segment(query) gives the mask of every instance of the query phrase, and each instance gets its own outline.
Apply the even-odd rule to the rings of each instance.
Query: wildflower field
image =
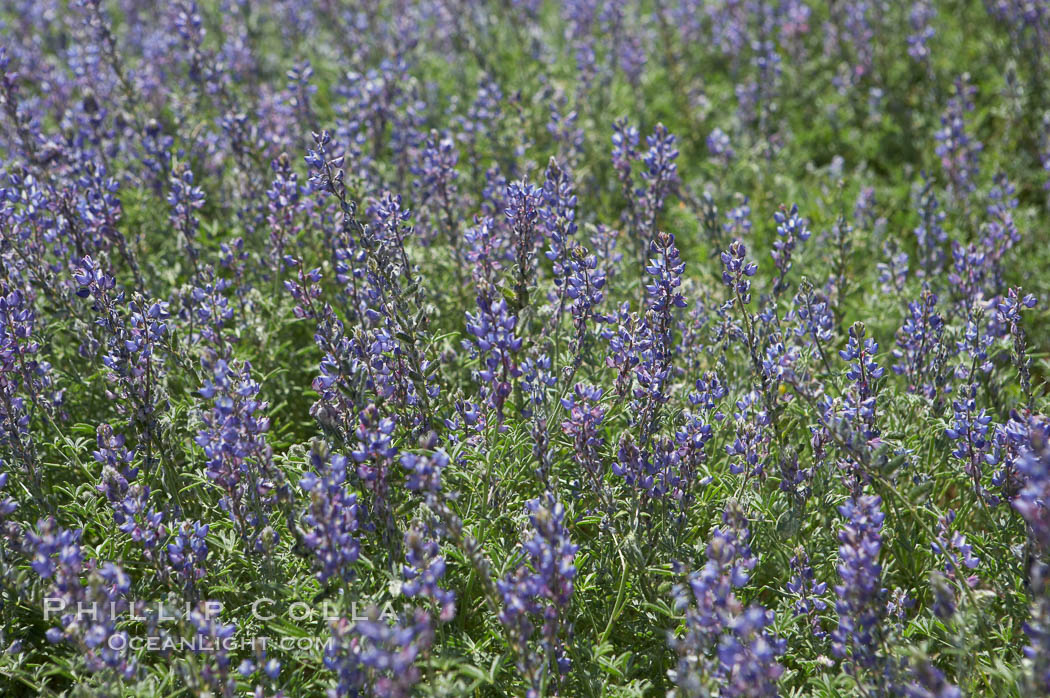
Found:
[[[430,0],[5,0],[0,10],[0,696],[910,696],[1050,696],[1050,4],[1044,0]]]

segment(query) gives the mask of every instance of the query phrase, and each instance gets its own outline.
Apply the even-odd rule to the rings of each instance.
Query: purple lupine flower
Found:
[[[629,83],[635,86],[639,83],[647,58],[642,36],[635,32],[625,31],[626,24],[618,21],[615,26],[620,30],[619,40],[614,43],[617,49],[617,56],[619,65]],[[619,9],[619,5],[612,5],[607,7]]]
[[[1028,687],[1034,694],[1050,692],[1050,568],[1044,560],[1050,545],[1050,507],[1046,506],[1050,498],[1050,421],[1040,416],[1030,416],[1022,426],[1025,442],[1017,462],[1018,471],[1027,481],[1013,502],[1013,506],[1025,520],[1034,556],[1029,572],[1031,587],[1034,599],[1031,615],[1024,628],[1029,640],[1024,652],[1030,663]]]
[[[756,316],[748,308],[751,302],[750,279],[757,271],[757,264],[747,260],[745,245],[739,240],[734,240],[727,251],[721,253],[723,283],[732,290],[732,295],[717,310],[724,323],[719,329],[719,339],[740,341],[747,350],[753,372],[761,381],[760,392],[765,405],[766,416],[774,420],[778,411],[776,403],[778,399],[776,381],[791,374],[790,366],[795,360],[796,351],[793,347],[788,349],[781,343],[779,330],[772,330],[769,346],[763,351],[760,322],[771,328],[776,314],[767,310]],[[743,321],[743,328],[731,318],[729,312],[735,307]]]
[[[726,220],[721,227],[727,238],[742,239],[750,235],[753,226],[751,219],[751,208],[749,204],[749,197],[737,194],[737,205],[730,209],[726,214]]]
[[[930,587],[932,599],[931,609],[935,617],[946,622],[950,621],[956,613],[957,607],[957,596],[958,588],[950,582],[948,578],[939,570],[934,570],[930,575]]]
[[[0,186],[0,221],[11,244],[4,253],[4,263],[9,269],[4,297],[16,292],[22,295],[19,305],[37,294],[31,288],[38,288],[50,297],[70,292],[74,282],[58,270],[52,260],[61,260],[61,267],[68,267],[66,260],[72,261],[86,244],[81,238],[78,225],[71,214],[54,215],[73,208],[72,195],[69,191],[56,195],[47,180],[43,180],[28,172],[20,174],[9,172],[2,180],[5,186]],[[19,323],[27,319],[15,311]]]
[[[980,374],[989,374],[993,368],[993,364],[989,356],[989,352],[995,337],[983,321],[983,312],[980,308],[968,314],[967,320],[962,339],[956,343],[956,354],[960,359],[960,363],[956,366],[955,377],[972,384],[978,380]]]
[[[296,267],[297,279],[285,279],[284,285],[296,302],[293,312],[297,318],[308,318],[317,323],[314,339],[319,348],[324,352],[319,366],[320,374],[313,379],[312,386],[320,397],[311,407],[310,412],[326,431],[333,432],[344,443],[350,441],[355,427],[353,422],[357,409],[355,403],[361,396],[358,362],[348,359],[358,355],[357,346],[353,339],[346,336],[344,324],[329,304],[320,302],[322,295],[320,269],[304,270],[299,260],[292,260],[291,264]]]
[[[809,281],[804,279],[799,287],[799,291],[793,299],[794,308],[788,317],[794,321],[793,334],[803,341],[804,345],[815,348],[829,374],[832,370],[826,347],[833,341],[835,326],[835,319],[826,296],[815,289]]]
[[[20,505],[11,497],[3,497],[0,501],[0,526],[6,531],[8,522],[7,518],[16,511],[18,510]],[[6,487],[8,480],[9,473],[5,470],[0,473],[0,492]],[[4,462],[0,459],[0,468],[4,468]]]
[[[910,598],[905,589],[899,587],[892,590],[886,605],[886,616],[893,620],[893,629],[897,636],[902,635],[904,630],[904,622],[907,616],[907,612],[914,604],[914,599]]]
[[[433,629],[428,615],[419,608],[412,617],[400,620],[391,625],[372,607],[364,619],[354,623],[343,617],[332,623],[332,637],[325,647],[324,664],[337,675],[337,686],[332,695],[342,696],[359,695],[365,688],[368,694],[388,698],[408,698],[422,677],[420,670],[416,665],[416,660],[429,651],[434,639]]]
[[[40,164],[37,149],[38,136],[34,131],[28,111],[20,104],[19,93],[24,77],[11,65],[12,57],[8,51],[12,50],[6,45],[0,48],[0,96],[4,113],[15,128],[18,138],[18,145],[21,151],[21,155],[31,164],[36,165]]]
[[[172,571],[183,584],[184,597],[191,601],[199,601],[198,582],[205,577],[208,548],[206,539],[209,528],[209,524],[203,524],[199,521],[193,522],[185,520],[179,524],[172,542],[167,545],[166,554]]]
[[[612,150],[612,161],[626,193],[633,191],[632,172],[632,164],[638,157],[639,134],[636,127],[632,126],[624,119],[618,119],[613,123]]]
[[[438,493],[441,489],[441,472],[448,466],[450,461],[448,455],[441,449],[428,456],[422,456],[411,453],[402,453],[400,459],[401,466],[409,473],[405,485],[409,490],[427,493]]]
[[[466,245],[465,257],[470,266],[471,274],[478,296],[492,297],[496,293],[505,254],[506,240],[501,236],[493,219],[488,216],[476,220],[476,225],[467,229],[464,233],[464,241]]]
[[[631,313],[629,304],[625,301],[609,319],[609,327],[603,331],[602,336],[608,343],[609,350],[606,359],[606,366],[617,369],[617,376],[614,383],[615,393],[619,396],[624,396],[632,385],[634,369],[638,362],[638,358],[635,348],[639,323],[637,313]]]
[[[539,210],[541,228],[548,242],[548,249],[544,254],[552,263],[555,285],[557,289],[558,305],[552,322],[556,324],[567,301],[569,288],[567,276],[573,271],[570,260],[575,247],[573,242],[577,232],[576,215],[577,198],[571,176],[552,158],[547,168],[542,189],[542,206]]]
[[[734,158],[735,154],[729,136],[719,128],[714,128],[706,139],[706,145],[711,157],[715,162],[719,163],[722,168],[727,168]]]
[[[9,480],[9,470],[4,460],[0,458],[0,582],[6,585],[15,583],[17,570],[7,562],[12,554],[24,546],[21,541],[26,537],[24,525],[14,517],[21,507],[15,499],[4,492]],[[6,653],[15,655],[20,654],[22,645],[21,638],[15,638],[6,648]],[[0,633],[0,645],[6,644],[7,632]]]
[[[794,366],[798,359],[799,349],[793,344],[785,344],[778,333],[773,333],[768,339],[765,352],[761,362],[762,375],[765,380],[764,391],[767,395],[767,404],[775,404],[774,399],[769,399],[771,391],[778,391],[781,383],[787,381],[793,381],[795,377]]]
[[[968,75],[963,75],[954,81],[954,94],[941,118],[941,128],[935,134],[935,138],[938,142],[936,153],[940,159],[944,172],[950,183],[951,192],[957,200],[965,202],[969,195],[976,187],[975,181],[979,171],[979,155],[983,148],[982,144],[968,133],[966,121],[966,114],[974,110],[973,98],[977,89],[970,85]]]
[[[675,319],[679,337],[675,347],[675,354],[683,358],[681,369],[687,375],[695,375],[707,368],[706,356],[713,353],[713,335],[714,331],[713,314],[717,312],[705,297],[695,298],[684,317]]]
[[[723,283],[732,290],[744,305],[749,304],[751,299],[750,290],[750,277],[754,276],[757,271],[757,264],[746,260],[747,247],[739,240],[735,240],[730,246],[728,250],[721,253],[721,260],[725,268],[722,273]]]
[[[445,420],[445,425],[450,431],[449,438],[452,443],[466,442],[476,446],[482,442],[485,431],[488,425],[488,420],[481,406],[469,401],[457,400],[454,405],[455,415]]]
[[[671,374],[674,349],[672,338],[675,310],[687,306],[680,289],[682,276],[685,269],[672,235],[660,232],[650,244],[650,259],[644,270],[652,277],[645,286],[648,299],[648,308],[633,344],[637,359],[635,374],[638,386],[633,392],[639,406],[638,421],[642,428],[643,447],[657,428],[660,408],[669,398],[666,389]]]
[[[561,6],[562,16],[568,26],[566,30],[566,36],[578,40],[590,34],[597,19],[596,15],[599,5],[593,0],[570,0]]]
[[[413,428],[424,429],[429,420],[429,400],[438,396],[441,390],[435,381],[435,364],[423,355],[420,346],[424,340],[428,317],[421,285],[413,277],[414,270],[405,252],[405,240],[414,233],[408,222],[410,213],[403,208],[400,196],[384,195],[368,208],[375,224],[362,227],[361,239],[371,239],[371,252],[375,255],[377,264],[365,273],[360,306],[365,321],[370,327],[362,340],[359,334],[355,339],[366,353],[359,355],[367,376],[366,387],[382,398],[393,397],[403,409],[401,421]],[[338,280],[348,286],[347,296],[354,297],[356,282],[351,278],[359,270],[342,262],[336,265]]]
[[[867,338],[864,323],[858,322],[850,327],[847,347],[839,352],[840,358],[851,363],[845,377],[852,383],[843,412],[846,419],[860,430],[866,440],[871,440],[879,436],[877,424],[877,381],[884,376],[884,369],[877,364],[874,357],[878,352],[878,344],[871,338]]]
[[[934,189],[934,182],[923,174],[923,186],[917,197],[917,209],[919,217],[919,224],[914,230],[919,250],[919,261],[925,274],[935,276],[942,269],[945,259],[944,247],[948,240],[948,236],[943,227],[943,223],[947,215],[941,208]]]
[[[292,66],[286,73],[287,82],[286,86],[287,100],[295,113],[301,126],[305,129],[313,125],[314,118],[311,103],[312,97],[317,91],[317,85],[311,82],[314,72],[309,60],[305,60]]]
[[[909,16],[910,33],[907,38],[908,54],[911,58],[920,63],[927,65],[930,61],[931,51],[928,43],[935,35],[933,24],[937,14],[936,10],[930,0],[919,0],[912,4]]]
[[[899,251],[894,241],[886,241],[883,246],[884,262],[880,262],[876,265],[881,292],[887,295],[902,296],[909,272],[909,255],[905,252]]]
[[[587,474],[596,493],[604,493],[603,477],[604,473],[601,455],[605,442],[601,429],[606,410],[600,404],[603,391],[600,387],[577,383],[574,387],[572,394],[561,400],[562,406],[568,411],[568,415],[561,425],[565,434],[573,439],[574,458]]]
[[[564,506],[549,494],[544,498],[531,500],[526,506],[535,535],[523,545],[536,576],[540,594],[558,609],[564,610],[571,600],[574,587],[573,583],[576,573],[574,559],[579,547],[572,543],[564,521],[565,513]],[[551,642],[558,629],[544,628],[544,633]]]
[[[711,41],[724,55],[734,58],[741,55],[747,46],[749,35],[749,20],[750,8],[743,2],[725,2],[719,3],[705,4],[703,8],[710,19],[711,29]]]
[[[999,323],[1006,326],[1013,341],[1013,351],[1012,358],[1017,369],[1020,382],[1027,406],[1031,410],[1033,402],[1030,366],[1031,362],[1027,354],[1027,338],[1023,327],[1021,313],[1026,309],[1034,308],[1037,304],[1037,300],[1034,294],[1023,295],[1023,290],[1019,288],[1010,288],[1006,297],[1001,299],[995,304],[996,318]]]
[[[498,123],[502,114],[504,98],[499,82],[486,75],[479,77],[477,96],[467,109],[465,117],[457,117],[457,124],[460,128],[461,138],[469,144],[471,152],[476,154],[479,138],[492,130],[492,125]]]
[[[383,181],[377,167],[377,160],[382,156],[389,137],[384,127],[399,117],[395,103],[404,97],[404,85],[398,82],[397,68],[385,59],[379,69],[371,69],[364,73],[348,70],[344,79],[338,82],[335,91],[340,100],[338,112],[341,125],[336,134],[340,143],[345,144],[344,155],[355,169],[352,174],[363,182],[376,181],[378,185]]]
[[[929,661],[922,661],[917,664],[909,663],[906,682],[895,688],[894,693],[907,698],[962,698],[963,695],[959,688],[947,681],[943,673],[939,670]]]
[[[304,160],[310,170],[309,182],[312,186],[311,191],[325,198],[331,195],[338,196],[342,189],[345,175],[343,169],[345,155],[340,153],[338,144],[334,142],[328,130],[313,134],[314,148],[307,151]],[[350,220],[345,224],[351,224]]]
[[[543,483],[548,483],[553,466],[553,456],[550,446],[548,396],[549,390],[557,384],[557,379],[552,370],[552,361],[550,356],[545,354],[532,358],[527,358],[521,365],[521,386],[524,399],[521,406],[521,417],[531,420],[532,451],[534,460],[537,464],[537,476]]]
[[[985,498],[988,496],[982,483],[986,454],[990,447],[989,432],[992,418],[983,407],[978,409],[976,399],[976,384],[963,387],[959,392],[957,399],[953,400],[953,418],[950,427],[945,430],[945,435],[956,443],[952,455],[963,463],[964,470],[971,479],[977,497]]]
[[[715,372],[707,372],[695,382],[695,391],[688,394],[687,399],[692,409],[687,409],[684,414],[685,424],[675,433],[675,438],[678,443],[682,469],[686,479],[692,481],[707,458],[705,447],[714,434],[711,422],[721,422],[726,418],[720,409],[721,400],[727,396],[726,386]],[[680,493],[683,509],[688,508],[691,498],[688,492]],[[711,481],[711,475],[701,479],[700,484],[706,484]]]
[[[989,219],[982,229],[982,245],[987,252],[986,262],[990,269],[991,283],[989,291],[993,294],[1000,294],[1004,285],[1003,276],[1003,260],[1009,250],[1021,241],[1021,234],[1014,219],[1014,212],[1018,206],[1018,200],[1015,196],[1015,188],[1002,172],[994,176],[994,184],[988,192],[989,203],[986,210]]]
[[[754,68],[753,78],[745,82],[738,83],[735,90],[738,104],[737,115],[738,120],[752,131],[757,142],[762,145],[763,153],[767,160],[772,160],[782,145],[782,134],[778,132],[778,98],[781,92],[782,74],[782,59],[778,50],[777,43],[769,38],[755,40],[752,44],[753,52],[751,61]],[[768,12],[760,21],[767,22],[771,19],[772,12]],[[768,38],[771,32],[767,29],[762,31]]]
[[[778,486],[781,491],[792,495],[798,499],[803,501],[809,497],[811,490],[810,486],[814,473],[813,467],[800,467],[798,454],[792,447],[786,447],[783,454],[778,457],[778,471],[780,479]]]
[[[823,582],[818,582],[808,556],[803,548],[798,547],[790,562],[792,577],[786,586],[787,591],[796,597],[793,606],[795,616],[806,616],[814,636],[819,640],[823,639],[827,634],[821,626],[819,614],[827,609],[828,605],[824,598],[827,591],[827,584]]]
[[[6,281],[0,283],[0,445],[24,465],[34,496],[42,497],[41,482],[42,474],[38,468],[34,436],[30,427],[32,415],[37,409],[59,419],[64,392],[55,389],[52,377],[51,365],[43,359],[38,336],[41,328],[33,308],[33,298],[20,290],[12,289]]]
[[[685,422],[675,433],[674,438],[677,445],[677,477],[672,477],[670,495],[678,504],[680,525],[684,523],[695,499],[697,486],[706,486],[714,479],[711,475],[699,476],[707,461],[706,445],[714,435],[712,422],[721,422],[725,417],[719,410],[719,401],[726,396],[725,386],[714,372],[708,372],[695,382],[696,391],[688,394],[688,401],[695,410],[686,410],[684,414]]]
[[[678,180],[676,160],[679,152],[676,146],[676,137],[661,124],[657,124],[652,134],[647,137],[648,150],[642,158],[645,168],[641,176],[646,185],[636,189],[633,177],[633,163],[640,158],[638,150],[639,137],[637,129],[627,124],[625,120],[619,120],[614,123],[612,160],[627,204],[624,216],[629,225],[631,236],[638,254],[639,264],[644,266],[645,256],[658,233],[657,224],[668,195],[677,190]]]
[[[297,222],[297,217],[303,206],[303,195],[306,189],[299,181],[299,176],[291,168],[291,159],[283,153],[271,162],[273,177],[270,187],[266,192],[267,202],[267,222],[270,228],[270,270],[278,279],[285,264],[285,248],[289,241],[295,239],[303,226]]]
[[[97,488],[100,493],[105,494],[110,502],[117,502],[126,494],[129,483],[138,476],[138,468],[133,466],[134,452],[125,446],[125,438],[123,434],[115,433],[110,425],[103,423],[96,428],[96,441],[98,448],[93,454],[95,460],[103,466],[102,483]]]
[[[984,291],[990,269],[989,260],[989,250],[975,243],[963,244],[953,239],[951,252],[952,256],[952,269],[948,276],[949,283],[956,287],[959,307],[968,308],[983,302]]]
[[[706,550],[707,560],[703,568],[690,574],[686,585],[677,585],[673,591],[676,609],[685,611],[685,629],[683,634],[670,634],[668,642],[679,658],[671,678],[683,694],[689,696],[707,695],[709,691],[716,689],[728,696],[764,696],[776,694],[776,683],[784,669],[775,659],[784,652],[785,642],[769,630],[774,614],[756,603],[746,607],[735,592],[747,584],[758,561],[748,543],[748,520],[735,502],[730,502],[723,516],[723,525],[713,531]]]
[[[595,50],[595,41],[593,37],[587,36],[577,41],[573,55],[579,76],[579,84],[583,90],[594,85],[598,73],[607,74],[607,70],[597,65],[597,56]]]
[[[528,306],[528,292],[532,282],[534,261],[536,248],[539,213],[539,207],[543,199],[541,189],[523,180],[509,185],[506,193],[507,203],[506,216],[513,232],[513,243],[517,272],[514,289],[515,297],[515,313],[519,313],[523,309]]]
[[[355,575],[353,567],[358,558],[360,547],[356,534],[359,526],[357,494],[348,491],[347,474],[347,458],[337,454],[327,455],[320,447],[311,450],[311,464],[314,470],[303,475],[300,485],[309,501],[302,517],[303,542],[314,553],[316,566],[320,568],[316,576],[323,583],[335,576],[345,582],[351,581]]]
[[[143,132],[141,145],[142,151],[140,158],[142,169],[141,176],[147,186],[158,196],[162,193],[170,173],[170,161],[174,138],[163,133],[160,123],[155,119],[150,119],[147,123]]]
[[[179,234],[185,250],[196,271],[200,252],[198,248],[200,244],[199,235],[200,222],[196,213],[204,206],[205,198],[203,190],[195,184],[193,171],[187,166],[183,165],[177,167],[170,177],[167,201],[171,208],[170,219],[172,226]]]
[[[333,672],[336,678],[336,686],[329,696],[348,696],[359,695],[365,684],[366,679],[360,660],[360,640],[355,631],[355,624],[344,617],[330,623],[332,636],[325,646],[323,662],[326,668]]]
[[[499,618],[513,644],[518,657],[518,668],[530,683],[533,691],[538,691],[549,671],[556,671],[553,681],[568,672],[570,665],[564,638],[572,629],[562,621],[572,598],[576,570],[574,559],[579,546],[572,543],[564,523],[564,506],[549,493],[543,498],[531,500],[527,503],[534,536],[523,545],[529,565],[521,564],[497,584],[503,603]],[[538,655],[529,645],[535,629],[533,621],[542,617],[541,639],[542,653]]]
[[[651,448],[637,445],[628,434],[621,438],[617,455],[618,460],[612,466],[612,473],[625,479],[626,484],[632,488],[639,504],[639,508],[645,508],[650,500],[661,497],[668,492],[679,470],[680,456],[673,441],[669,439],[656,439]]]
[[[598,255],[588,254],[582,246],[577,245],[572,247],[563,266],[565,273],[565,296],[569,299],[573,325],[577,331],[570,351],[575,357],[574,366],[578,367],[583,358],[583,345],[588,335],[587,330],[589,323],[610,323],[610,317],[601,313],[597,309],[604,299],[604,288],[606,284],[606,269],[598,267]]]
[[[881,498],[873,495],[858,495],[838,508],[847,521],[838,536],[840,542],[838,572],[842,583],[835,586],[838,627],[832,633],[832,650],[837,657],[851,660],[847,667],[873,668],[880,660],[882,627],[881,623],[886,609],[882,599],[885,594],[881,579],[882,569],[878,560],[881,547],[881,532],[884,516],[881,510]]]
[[[646,237],[645,244],[656,238],[656,220],[663,209],[667,196],[675,190],[679,183],[676,160],[679,154],[676,144],[676,137],[668,131],[664,125],[658,123],[654,128],[653,133],[646,138],[648,149],[642,158],[645,167],[641,176],[646,185],[641,203],[643,222]]]
[[[49,603],[57,603],[60,609],[59,624],[48,629],[46,636],[50,643],[66,642],[75,646],[92,672],[112,669],[125,679],[132,678],[136,666],[127,651],[127,632],[117,630],[118,618],[129,610],[130,579],[122,569],[110,562],[85,561],[80,541],[82,531],[61,528],[52,517],[38,521],[37,528],[26,532],[26,546],[32,557],[31,567],[48,585],[46,595]],[[84,613],[82,609],[91,609],[91,613]]]
[[[790,52],[795,58],[796,62],[801,63],[804,48],[803,44],[805,37],[811,30],[811,23],[812,9],[805,0],[786,0],[781,6],[780,11],[776,13],[779,21],[779,30],[781,41],[791,48]]]
[[[190,319],[190,339],[195,342],[202,340],[221,356],[228,358],[231,352],[231,344],[237,342],[236,325],[233,321],[235,313],[226,292],[236,286],[232,280],[217,275],[211,266],[205,266],[199,269],[195,279],[197,285],[190,291],[190,299],[193,306]]]
[[[810,235],[807,223],[799,214],[797,205],[793,205],[789,211],[782,205],[780,210],[773,215],[777,225],[776,232],[779,237],[773,244],[774,249],[771,254],[779,273],[773,288],[774,296],[787,289],[786,275],[792,266],[792,257],[796,244],[807,241]]]
[[[1029,434],[1026,417],[1015,411],[1011,411],[1010,417],[1005,424],[996,424],[991,440],[991,446],[985,458],[988,465],[999,467],[991,476],[992,483],[1000,493],[994,496],[994,500],[1012,505],[1013,501],[1025,483],[1023,477],[1018,468],[1019,462],[1027,447]]]
[[[969,571],[975,570],[980,565],[980,560],[973,555],[973,546],[966,542],[966,537],[957,530],[953,532],[949,530],[956,517],[955,510],[950,510],[945,514],[938,518],[937,538],[931,543],[932,551],[943,559],[943,571],[948,578],[972,587],[976,585],[978,579],[976,575],[963,576]]]
[[[876,235],[880,235],[886,226],[886,218],[878,216],[876,197],[876,191],[874,187],[868,186],[862,188],[858,194],[854,208],[854,219],[858,227],[871,232]]]
[[[1011,40],[1023,54],[1027,51],[1038,50],[1040,46],[1044,46],[1050,29],[1050,11],[1041,3],[1026,2],[1022,0],[986,0],[984,4],[988,13],[1006,26],[1009,32]]]
[[[272,681],[276,681],[280,675],[281,663],[275,658],[267,658],[265,647],[255,647],[252,659],[244,659],[238,666],[237,671],[243,678],[249,678],[260,671]],[[263,694],[262,687],[258,685],[252,695],[256,698],[262,698]]]
[[[150,506],[150,488],[140,483],[128,484],[124,481],[116,487],[106,487],[107,493],[111,495],[123,485],[124,490],[119,497],[110,500],[114,521],[122,532],[128,534],[132,541],[140,545],[144,556],[161,574],[166,574],[162,541],[167,538],[168,529],[164,522],[164,513]],[[110,476],[115,474],[110,470]],[[107,473],[103,474],[104,481]]]
[[[422,151],[420,163],[412,169],[416,176],[415,187],[419,190],[420,204],[437,222],[433,224],[434,232],[428,238],[441,231],[456,252],[457,258],[461,258],[462,252],[463,235],[459,229],[458,216],[456,212],[459,203],[459,192],[457,184],[459,173],[456,169],[459,157],[455,142],[451,136],[432,131]],[[457,260],[457,274],[462,274],[462,264]]]
[[[654,439],[652,449],[652,465],[653,487],[645,496],[653,498],[660,497],[676,504],[678,509],[678,521],[681,522],[686,513],[683,508],[687,493],[691,494],[695,484],[692,469],[682,467],[682,453],[675,438],[663,437]]]
[[[491,408],[496,411],[498,423],[503,421],[503,407],[512,390],[512,383],[522,372],[513,358],[521,349],[523,340],[515,332],[518,317],[511,315],[506,299],[494,302],[483,296],[477,298],[478,311],[473,314],[468,313],[466,330],[474,339],[464,341],[464,346],[482,360],[476,376],[482,388],[482,394]]]
[[[825,284],[823,289],[829,298],[835,298],[834,307],[837,314],[842,307],[851,281],[849,273],[849,264],[848,259],[854,248],[854,228],[844,214],[839,214],[825,237],[830,240],[832,248],[837,252],[832,274]]]
[[[384,528],[382,533],[387,543],[393,542],[396,528],[392,516],[390,493],[390,474],[399,450],[393,445],[392,438],[396,424],[393,418],[383,416],[375,405],[370,404],[359,413],[359,423],[355,433],[356,445],[350,450],[350,457],[357,464],[356,473],[362,489],[369,497],[366,503],[375,520],[383,522]]]
[[[156,415],[161,402],[157,387],[165,370],[163,358],[156,350],[168,333],[168,304],[161,301],[151,301],[138,297],[128,301],[123,290],[118,288],[114,278],[105,272],[98,263],[86,255],[76,266],[73,277],[79,287],[77,293],[80,297],[93,299],[92,309],[96,314],[95,324],[105,332],[106,352],[101,359],[109,382],[116,384],[118,392],[107,390],[107,397],[117,402],[118,410],[127,416],[141,444],[147,470],[153,466],[160,427]]]
[[[571,167],[576,167],[583,153],[585,134],[584,130],[579,126],[579,114],[574,110],[570,110],[566,105],[567,100],[563,94],[561,99],[550,103],[550,117],[547,124],[547,130],[558,145],[559,153]]]
[[[896,335],[897,346],[891,354],[897,362],[892,367],[894,374],[906,376],[908,392],[921,394],[931,400],[935,400],[942,389],[942,378],[939,374],[943,369],[943,359],[941,350],[944,322],[935,309],[938,300],[938,296],[924,287],[919,300],[908,302],[908,314]]]
[[[222,165],[221,157],[232,159],[240,173],[246,173],[254,170],[256,161],[264,161],[263,152],[267,145],[264,134],[260,134],[259,125],[244,112],[235,111],[225,78],[231,73],[224,70],[210,70],[210,75],[220,77],[220,81],[216,83],[217,90],[216,94],[221,102],[220,108],[225,112],[219,120],[221,135],[214,131],[208,134],[209,139],[208,148],[214,152],[214,159],[209,163],[211,172],[221,171]],[[253,178],[243,184],[245,202],[238,213],[243,218],[254,221],[261,221],[262,188],[261,183]],[[222,68],[221,64],[213,63],[215,68]]]
[[[1025,484],[1012,504],[1027,522],[1031,536],[1040,551],[1050,550],[1050,421],[1041,416],[1032,415],[1018,422],[1015,428],[1023,442],[1016,463],[1017,470],[1025,480]]]
[[[79,181],[81,195],[76,205],[78,214],[82,223],[83,247],[87,254],[108,252],[115,248],[133,273],[136,287],[142,290],[143,284],[138,264],[118,226],[124,214],[121,200],[117,195],[119,188],[119,182],[108,174],[104,164],[89,162],[84,165],[86,171]]]
[[[282,471],[272,463],[272,449],[267,440],[270,420],[264,416],[268,404],[258,400],[259,384],[251,377],[251,365],[246,361],[241,367],[232,366],[224,359],[219,358],[210,363],[203,361],[202,366],[208,376],[199,394],[211,403],[211,409],[202,414],[204,428],[199,431],[195,441],[205,452],[208,479],[221,491],[220,505],[234,523],[238,532],[251,549],[258,550],[263,543],[258,534],[267,526],[274,507],[279,499],[287,501],[289,494]]]
[[[501,235],[507,235],[506,225],[507,195],[508,182],[498,165],[494,164],[484,172],[484,186],[481,193],[481,202],[480,207],[482,216],[491,218],[498,223]]]
[[[683,308],[686,304],[684,298],[678,289],[681,285],[681,278],[685,268],[678,251],[674,244],[675,240],[672,234],[661,233],[651,242],[649,250],[651,257],[644,271],[655,278],[644,286],[649,297],[651,309],[658,313],[668,313],[672,307]]]
[[[742,614],[736,617],[731,624],[731,633],[723,635],[718,647],[717,654],[721,670],[724,674],[726,696],[767,696],[776,694],[776,684],[784,669],[775,659],[784,653],[786,642],[777,638],[771,629],[774,619],[774,614],[757,605],[752,605]]]
[[[853,52],[854,58],[854,64],[849,79],[852,84],[871,73],[873,69],[874,53],[873,40],[875,36],[875,29],[872,25],[871,16],[873,8],[871,3],[862,1],[838,8],[843,14],[840,19],[845,34],[845,38]]]
[[[443,623],[451,620],[455,614],[455,593],[438,585],[445,573],[445,558],[441,556],[438,543],[425,525],[411,527],[405,534],[404,543],[406,564],[401,568],[405,581],[402,587],[402,593],[409,598],[421,596],[430,600],[439,611],[439,618]]]
[[[413,688],[421,679],[421,671],[415,664],[415,660],[429,650],[433,642],[433,630],[428,616],[418,611],[412,618],[392,626],[381,620],[367,619],[356,623],[354,629],[360,640],[360,662],[370,675],[371,691],[374,695],[389,698],[407,698],[414,694]]]
[[[183,49],[187,54],[187,61],[190,80],[200,83],[204,78],[204,58],[201,47],[206,33],[197,2],[180,2],[174,4],[172,16],[174,27],[183,45]]]
[[[724,447],[730,459],[729,469],[732,474],[745,474],[745,479],[753,477],[765,478],[769,456],[770,428],[770,418],[761,405],[761,397],[757,391],[752,390],[741,397],[736,403],[737,412],[733,413],[736,424],[736,431],[734,439]]]
[[[214,601],[203,601],[190,611],[188,621],[195,634],[193,650],[198,657],[197,675],[185,677],[191,685],[195,685],[199,692],[215,692],[223,696],[236,695],[236,672],[229,653],[228,645],[232,640],[237,629],[234,623],[223,623],[219,616],[222,605]]]

